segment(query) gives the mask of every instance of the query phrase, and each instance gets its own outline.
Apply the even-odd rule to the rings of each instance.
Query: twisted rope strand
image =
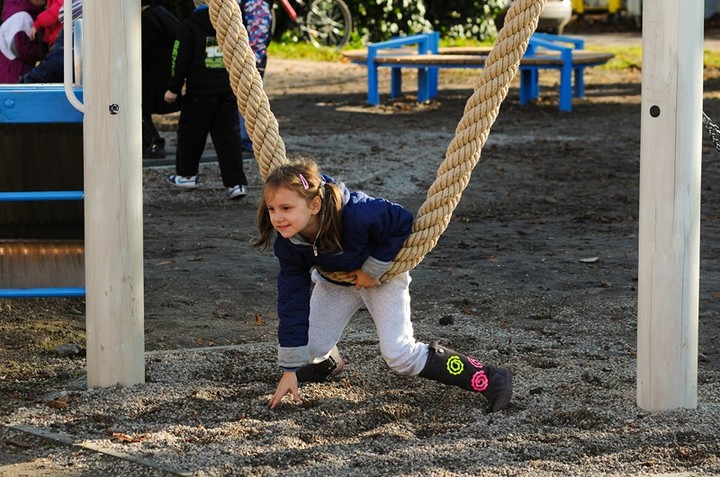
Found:
[[[271,170],[280,165],[288,162],[284,142],[280,136],[278,123],[270,108],[269,101],[263,87],[262,79],[256,67],[255,56],[250,46],[247,32],[243,24],[242,15],[237,0],[208,0],[211,21],[216,31],[220,47],[223,52],[223,58],[230,77],[231,86],[236,96],[239,110],[245,119],[247,131],[253,143],[254,155],[258,163],[260,175],[264,181]]]

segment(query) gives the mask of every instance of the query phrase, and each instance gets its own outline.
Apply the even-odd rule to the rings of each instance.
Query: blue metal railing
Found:
[[[77,61],[82,44],[82,20],[74,21],[71,14],[69,23],[74,27],[65,31],[65,45],[74,45],[73,48],[65,47],[64,68],[65,84],[34,84],[0,85],[0,123],[20,124],[25,123],[37,124],[48,123],[79,123],[83,122],[82,103],[82,88],[72,86],[72,66],[75,66],[75,79],[81,84],[81,69]],[[46,191],[0,192],[0,202],[39,201],[67,201],[84,200],[84,191]],[[85,288],[76,287],[58,288],[49,287],[20,289],[14,288],[0,289],[0,297],[18,297],[85,296]],[[70,1],[64,1],[68,12],[73,11]],[[76,62],[71,57],[75,53]]]
[[[85,296],[85,287],[49,287],[47,288],[26,288],[20,289],[8,288],[0,289],[0,298],[27,298],[50,297],[81,297]]]
[[[84,191],[28,191],[26,192],[0,192],[0,202],[38,201],[53,201],[76,200],[84,200]]]

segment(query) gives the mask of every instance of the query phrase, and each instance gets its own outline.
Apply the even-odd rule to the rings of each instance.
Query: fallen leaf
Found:
[[[56,399],[46,401],[46,405],[51,408],[58,409],[64,409],[68,407],[69,403],[69,394],[66,394]]]
[[[597,261],[598,261],[599,257],[590,257],[588,258],[583,258],[579,259],[579,262],[582,263],[593,263]]]
[[[199,337],[198,336],[195,340],[195,341],[199,346],[204,347],[211,347],[215,346],[215,341],[211,339]]]
[[[48,400],[47,402],[46,400],[46,405],[51,408],[58,409],[63,409],[68,407],[68,403],[63,401],[55,400]]]
[[[111,437],[113,439],[120,440],[118,441],[129,443],[136,443],[144,441],[147,437],[146,433],[138,436],[134,437],[124,433],[114,432]]]
[[[257,326],[263,326],[263,322],[262,315],[261,315],[258,313],[255,314],[255,319]]]

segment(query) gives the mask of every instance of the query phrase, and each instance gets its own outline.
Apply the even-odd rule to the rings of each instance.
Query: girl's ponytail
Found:
[[[328,183],[322,182],[323,188],[322,194],[323,202],[320,214],[324,214],[321,219],[322,224],[316,244],[317,250],[321,253],[329,253],[342,250],[342,220],[343,192],[339,186],[333,183]]]

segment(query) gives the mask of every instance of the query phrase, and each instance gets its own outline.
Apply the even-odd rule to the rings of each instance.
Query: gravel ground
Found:
[[[270,411],[266,406],[278,374],[267,352],[270,342],[224,348],[167,352],[148,355],[148,383],[128,389],[67,390],[47,397],[48,401],[17,410],[6,422],[13,428],[47,432],[78,447],[64,457],[74,470],[92,471],[97,460],[84,457],[98,451],[119,457],[116,462],[138,475],[173,473],[181,475],[418,475],[642,475],[683,472],[687,475],[716,475],[720,470],[716,433],[720,422],[717,372],[702,376],[698,409],[652,414],[639,410],[635,404],[635,372],[631,357],[621,349],[605,350],[593,339],[577,339],[561,344],[549,329],[544,343],[536,334],[491,333],[468,322],[465,331],[479,340],[504,343],[486,352],[513,367],[518,378],[514,403],[508,411],[488,415],[482,397],[415,379],[398,377],[389,372],[375,350],[373,335],[353,329],[344,340],[350,371],[332,383],[303,386],[304,400],[300,405],[285,405],[278,411]],[[560,319],[574,320],[572,311]],[[627,312],[620,305],[615,313]]]

